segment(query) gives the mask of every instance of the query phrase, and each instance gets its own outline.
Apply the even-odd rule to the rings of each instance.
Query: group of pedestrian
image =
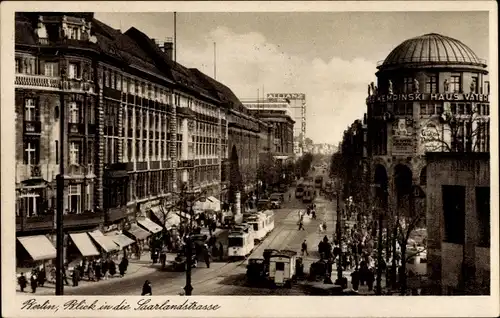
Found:
[[[42,266],[33,268],[30,274],[30,284],[32,292],[33,293],[35,293],[38,286],[42,286],[43,287],[46,280],[46,273],[45,268],[42,264]],[[20,286],[21,293],[22,291],[23,293],[27,286],[28,282],[28,281],[23,271],[18,278],[18,283]]]

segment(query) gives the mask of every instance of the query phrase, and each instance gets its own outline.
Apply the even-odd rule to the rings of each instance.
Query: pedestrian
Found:
[[[88,266],[87,274],[88,276],[88,280],[91,281],[95,281],[95,276],[94,263],[89,263]]]
[[[104,280],[107,280],[109,275],[109,271],[108,270],[109,268],[107,260],[103,260],[101,264],[103,265],[101,265],[103,277]]]
[[[222,242],[219,242],[219,257],[221,262],[223,260],[224,252],[224,248]]]
[[[96,281],[100,281],[100,280],[102,276],[102,266],[100,260],[97,260],[94,269],[95,267],[95,273]]]
[[[321,222],[319,225],[319,232],[320,234],[323,233],[323,225]]]
[[[65,285],[69,285],[67,278],[67,269],[68,265],[66,264],[65,264],[62,269],[62,275],[63,281]]]
[[[37,286],[38,282],[37,283],[37,278],[36,274],[32,273],[30,280],[31,281],[31,285],[32,293],[35,293],[36,291]]]
[[[370,268],[368,272],[367,279],[368,290],[371,291],[373,290],[374,280],[375,282],[375,276],[373,268]]]
[[[298,231],[299,230],[300,232],[301,228],[303,230],[305,230],[303,226],[303,223],[302,218],[299,222],[298,226],[299,225]]]
[[[307,244],[305,239],[302,244],[301,249],[302,255],[306,255],[305,254],[308,256],[309,255],[307,249]]]
[[[316,211],[314,210],[312,210],[311,214],[312,212],[312,218],[315,219],[316,219]]]
[[[143,296],[148,295],[152,296],[152,286],[149,280],[146,280],[142,288],[142,292],[141,295]]]
[[[289,193],[289,200],[291,203],[291,199],[292,195],[293,194]]]
[[[111,277],[114,277],[116,273],[116,264],[112,259],[108,259],[110,260],[107,262],[109,262],[108,266],[109,270],[109,273]]]
[[[125,258],[123,258],[118,267],[119,267],[120,278],[121,277],[123,277],[126,271]]]
[[[77,266],[75,266],[73,270],[72,277],[72,281],[73,285],[71,286],[76,287],[78,286],[78,279],[79,279],[78,275],[79,271]]]
[[[46,280],[46,272],[44,267],[42,266],[38,273],[38,284],[43,287]]]
[[[25,287],[26,289],[27,284],[27,280],[23,271],[18,278],[18,283],[20,286],[20,287],[21,292],[24,292]]]
[[[207,247],[205,244],[206,248],[204,248],[204,258],[207,268],[210,268],[210,253],[208,249],[208,245]]]
[[[323,222],[323,230],[326,231],[327,230],[327,226],[326,222]]]
[[[155,264],[157,263],[158,257],[157,251],[158,250],[154,249],[151,251],[151,255],[152,263]]]
[[[164,269],[166,265],[166,255],[167,257],[165,249],[162,249],[160,255],[160,261],[162,269]]]
[[[351,280],[352,288],[354,291],[358,291],[359,285],[359,272],[357,266],[354,271],[351,274]]]

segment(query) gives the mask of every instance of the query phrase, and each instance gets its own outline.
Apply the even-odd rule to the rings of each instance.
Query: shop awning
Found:
[[[125,232],[126,232],[132,236],[137,240],[141,240],[145,239],[150,236],[150,233],[147,231],[143,229],[136,224],[131,224],[130,229],[126,230]]]
[[[211,209],[217,212],[221,211],[221,204],[220,200],[219,200],[213,196],[209,196],[206,200],[210,202]]]
[[[139,225],[140,225],[149,231],[154,234],[159,232],[162,231],[162,227],[154,222],[150,219],[149,218],[145,218],[137,221]]]
[[[95,256],[100,254],[87,233],[70,233],[69,235],[73,242],[76,246],[80,252],[82,256]]]
[[[55,259],[56,257],[56,249],[47,237],[43,235],[38,235],[34,236],[17,237],[18,240],[30,255],[32,259],[36,261],[40,260]]]
[[[110,238],[106,236],[99,230],[96,230],[92,232],[88,232],[88,233],[97,244],[106,252],[110,252],[119,250],[119,246]]]
[[[118,232],[114,232],[105,236],[109,238],[114,241],[113,242],[117,244],[120,248],[121,249],[135,243],[135,241],[123,234]]]
[[[180,217],[178,214],[174,213],[170,213],[167,217],[167,220],[165,226],[168,229],[173,228],[171,227],[178,226],[180,223]]]

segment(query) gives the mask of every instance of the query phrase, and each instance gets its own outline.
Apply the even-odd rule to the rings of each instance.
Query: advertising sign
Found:
[[[372,95],[367,98],[369,102],[376,102],[374,101],[383,102],[410,101],[459,101],[482,102],[489,102],[489,95],[470,93],[411,93],[409,94],[401,94],[379,95]]]
[[[303,93],[268,93],[267,95],[267,99],[273,101],[286,101],[287,99],[290,100],[305,100],[305,94]]]
[[[414,153],[414,145],[413,138],[409,137],[397,136],[395,136],[391,139],[393,139],[392,146],[392,155],[395,156],[412,156]]]

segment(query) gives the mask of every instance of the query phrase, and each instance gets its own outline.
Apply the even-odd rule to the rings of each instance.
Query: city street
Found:
[[[275,211],[275,228],[253,251],[249,258],[260,258],[266,248],[295,250],[300,256],[301,243],[306,240],[308,245],[309,255],[304,255],[304,270],[308,273],[311,263],[318,260],[317,244],[327,234],[331,240],[333,232],[335,219],[334,204],[320,197],[315,202],[317,206],[317,220],[313,220],[306,215],[304,219],[304,230],[298,230],[298,216],[300,210],[305,210],[305,205],[294,197],[294,189],[291,189],[292,201],[288,201],[288,194],[285,195],[285,202],[283,208]],[[114,278],[106,281],[96,282],[85,282],[78,287],[65,287],[65,295],[140,295],[142,285],[146,279],[152,283],[153,289],[153,295],[177,295],[183,292],[185,284],[185,272],[161,271],[158,265],[151,265],[148,255],[144,255],[139,262],[134,261],[133,273],[127,273],[124,278]],[[284,288],[275,289],[251,287],[246,283],[246,260],[231,262],[213,262],[208,269],[202,261],[192,272],[193,295],[299,295],[303,294],[300,283],[290,289]],[[36,294],[53,294],[53,288],[39,288]],[[227,245],[227,231],[223,231],[218,237],[223,244]],[[325,233],[319,233],[319,222],[326,222],[328,228]]]

